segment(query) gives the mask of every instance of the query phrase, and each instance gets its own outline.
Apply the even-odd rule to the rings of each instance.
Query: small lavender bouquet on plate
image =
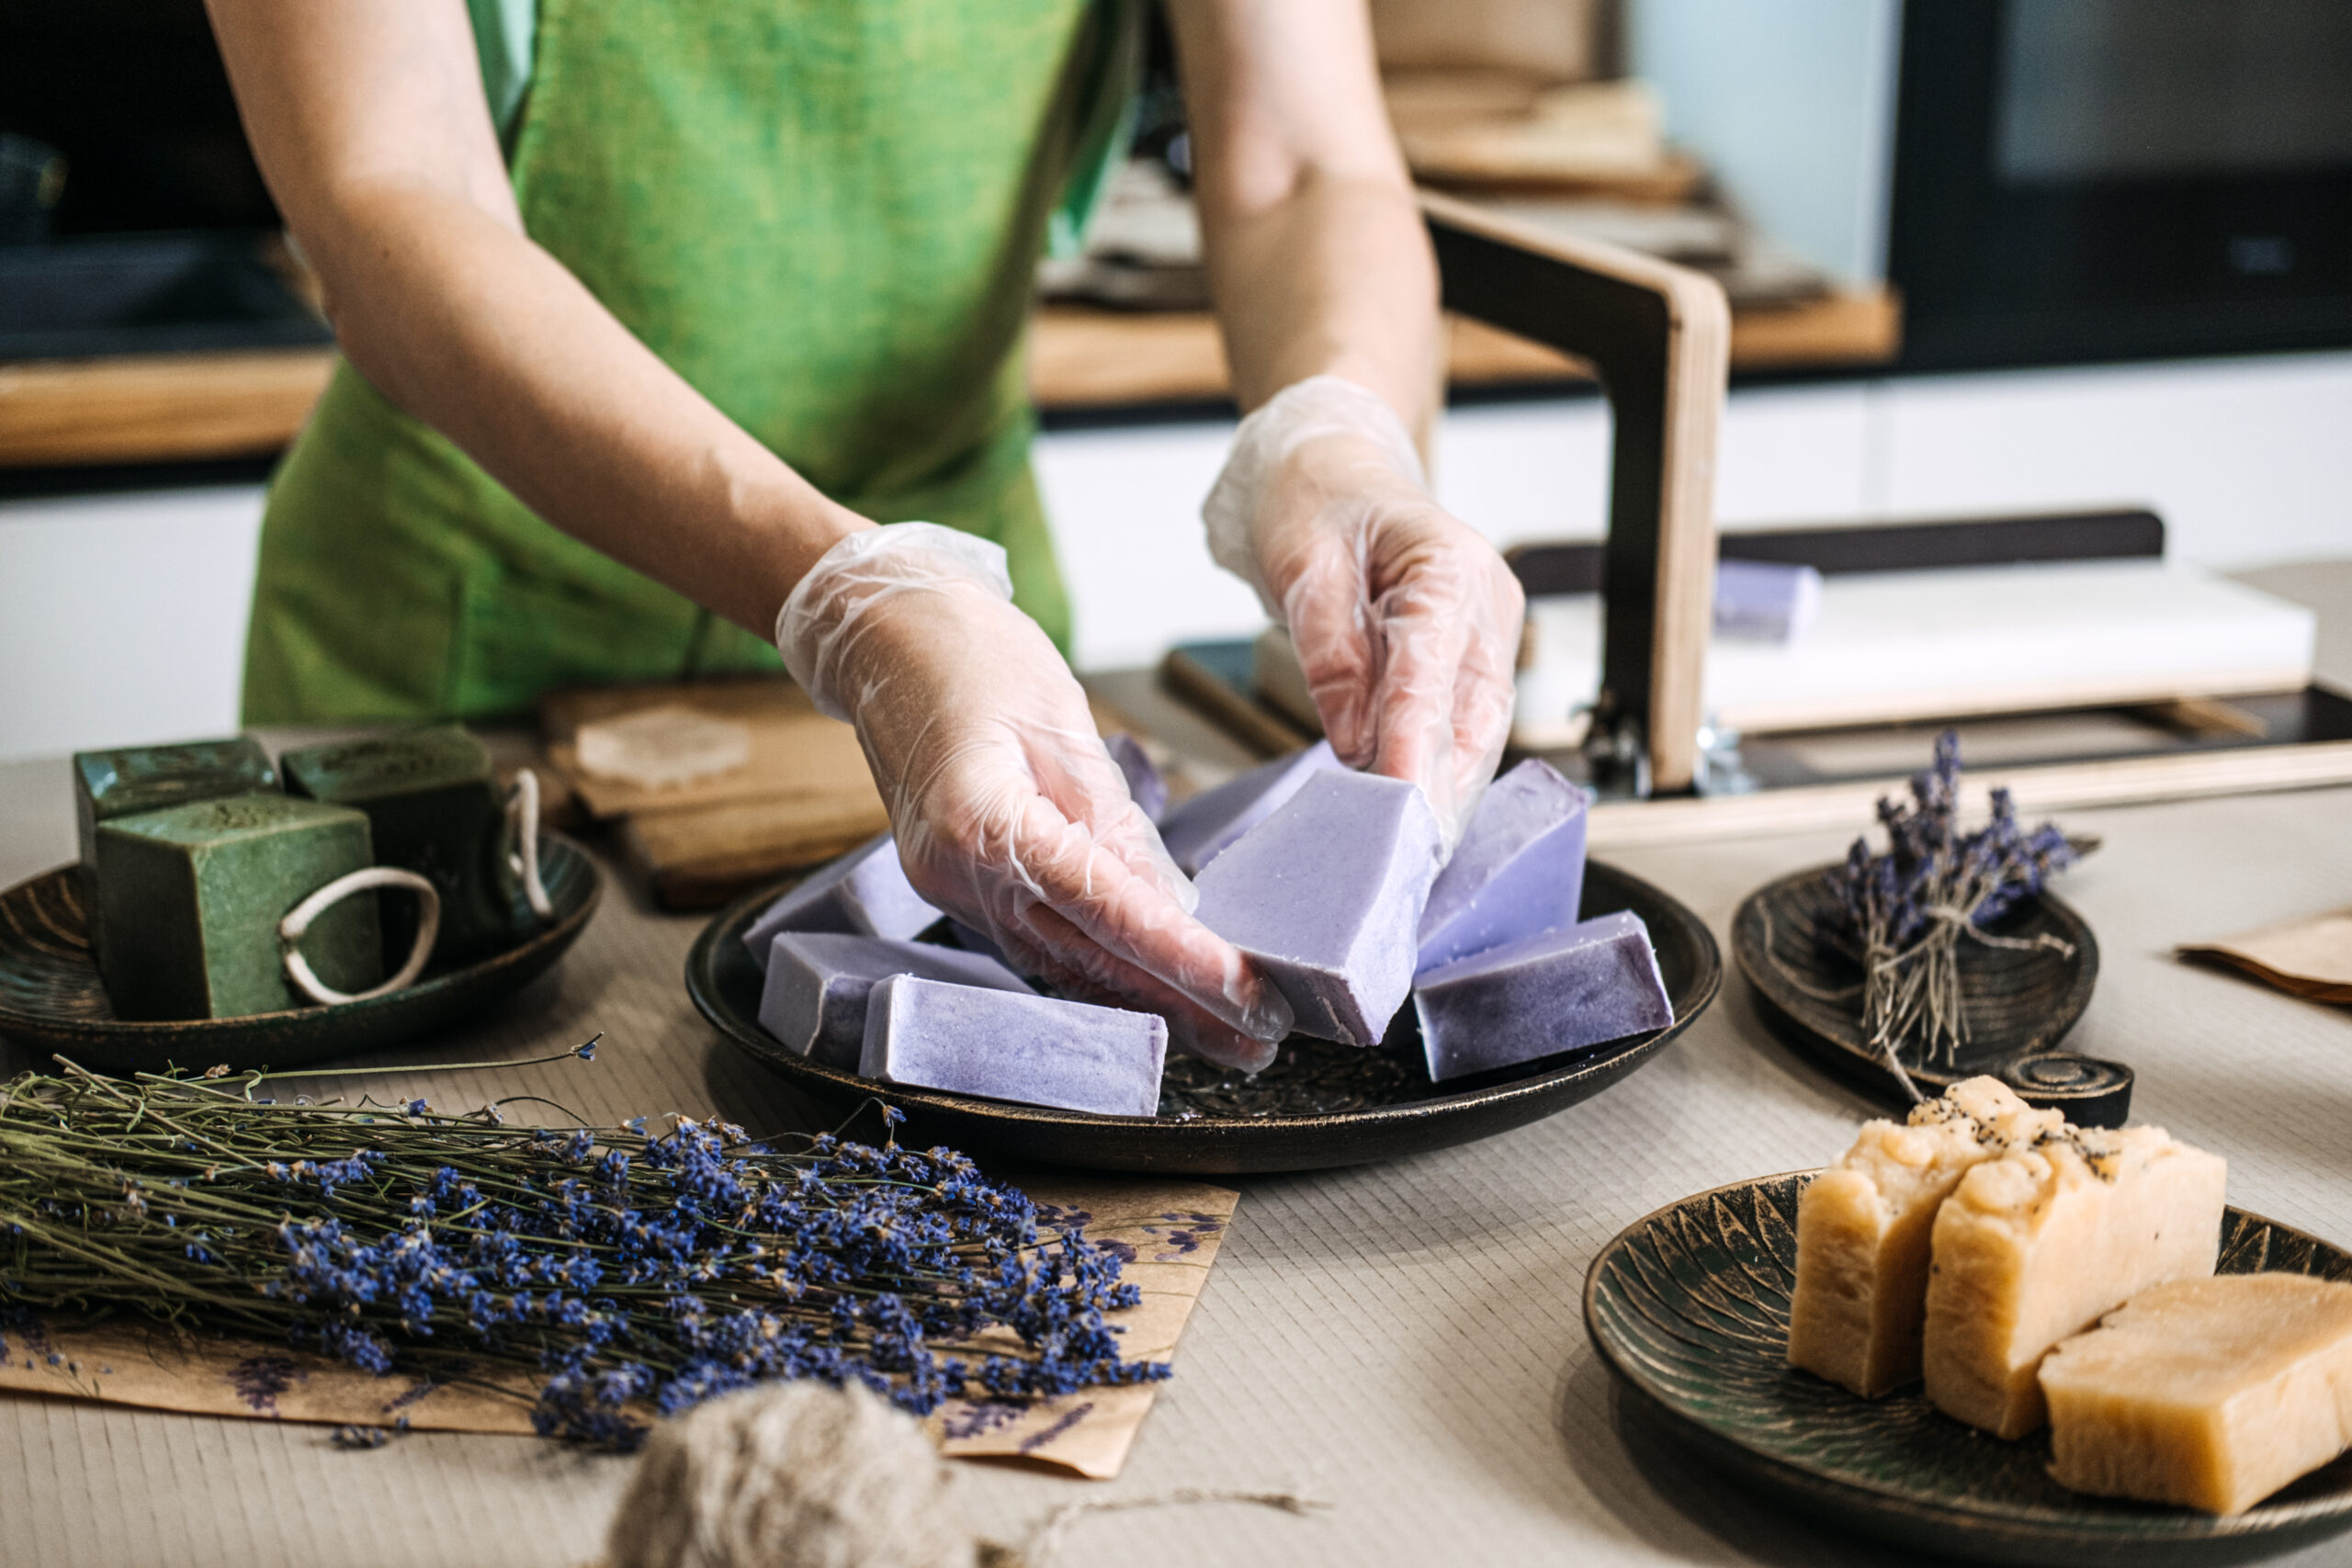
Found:
[[[1970,1037],[1958,970],[1962,940],[1999,948],[2055,951],[2071,957],[2072,945],[2047,932],[2026,940],[1999,935],[1986,929],[2022,902],[2038,895],[2051,874],[2072,863],[2084,852],[2052,823],[2022,830],[2008,790],[1990,790],[1991,818],[1973,833],[1960,830],[1960,758],[1957,734],[1948,729],[1936,739],[1933,768],[1913,776],[1910,802],[1881,798],[1877,815],[1890,840],[1886,852],[1873,855],[1865,839],[1855,840],[1844,865],[1826,874],[1833,898],[1815,932],[1822,945],[1861,966],[1863,1019],[1872,1044],[1904,1080],[1898,1052],[1916,1040],[1923,1060],[1955,1065],[1958,1048]]]

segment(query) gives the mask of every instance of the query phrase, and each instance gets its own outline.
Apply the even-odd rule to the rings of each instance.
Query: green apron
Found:
[[[1066,647],[1069,615],[1027,455],[1032,427],[1022,348],[1035,265],[1064,190],[1094,183],[1133,44],[1130,7],[1098,0],[541,0],[509,163],[526,229],[642,341],[724,412],[831,497],[880,521],[936,520],[1006,547],[1018,603]],[[556,686],[780,668],[773,647],[544,524],[442,436],[398,410],[345,363],[274,479],[265,520],[243,695],[247,723],[330,722],[515,714]]]

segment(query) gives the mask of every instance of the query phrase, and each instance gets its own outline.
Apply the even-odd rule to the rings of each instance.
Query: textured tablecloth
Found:
[[[1749,1502],[1622,1422],[1579,1317],[1582,1278],[1598,1248],[1635,1218],[1698,1189],[1823,1162],[1845,1145],[1865,1103],[1770,1041],[1737,977],[1683,1040],[1601,1097],[1504,1137],[1385,1166],[1236,1182],[1245,1192],[1235,1226],[1125,1475],[1108,1485],[967,1465],[959,1487],[976,1523],[1004,1540],[1072,1498],[1152,1495],[1181,1487],[1289,1487],[1331,1505],[1306,1518],[1232,1503],[1098,1517],[1079,1524],[1057,1561],[1068,1564],[1862,1563],[1895,1561]],[[2170,947],[2352,903],[2352,790],[2080,812],[2066,826],[2103,836],[2106,847],[2063,885],[2099,933],[2104,972],[2071,1047],[2137,1067],[2136,1115],[2229,1157],[2233,1202],[2352,1244],[2352,1011],[2297,1000],[2168,957]],[[578,1565],[594,1559],[626,1464],[533,1440],[416,1434],[377,1451],[338,1451],[322,1428],[176,1416],[17,1396],[0,1400],[0,1564]],[[650,913],[618,882],[591,930],[560,968],[469,1032],[379,1059],[428,1062],[528,1055],[605,1032],[596,1062],[370,1084],[451,1105],[516,1091],[545,1094],[594,1117],[714,1110],[757,1130],[794,1125],[795,1107],[763,1070],[713,1035],[684,995],[681,964],[700,921]],[[1722,941],[1743,894],[1776,875],[1841,852],[1847,834],[1821,834],[1645,850],[1620,859],[1696,908]],[[72,856],[71,815],[62,762],[0,767],[0,886]],[[2294,1562],[2352,1561],[2352,1543],[2335,1542]]]

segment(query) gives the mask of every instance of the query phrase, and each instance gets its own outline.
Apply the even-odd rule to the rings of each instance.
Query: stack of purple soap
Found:
[[[980,954],[936,945],[842,933],[786,931],[773,938],[759,1016],[760,1024],[789,1048],[823,1065],[856,1071],[862,1055],[870,991],[893,975],[909,974],[941,982],[1029,995],[1031,988],[995,960]]]
[[[1624,912],[1577,923],[1585,865],[1587,796],[1541,761],[1530,760],[1495,782],[1475,811],[1455,855],[1433,887],[1422,922],[1414,997],[1430,1076],[1441,1081],[1668,1026],[1673,1015],[1645,930],[1638,917]]]
[[[1196,876],[1217,856],[1267,819],[1294,796],[1311,777],[1327,771],[1345,771],[1326,740],[1306,750],[1243,773],[1169,810],[1160,823],[1163,841],[1175,863],[1188,874]]]
[[[1418,969],[1424,970],[1513,941],[1577,922],[1586,857],[1587,794],[1542,761],[1530,759],[1496,780],[1482,797],[1453,854],[1433,886],[1420,923]]]
[[[1521,940],[1426,972],[1418,977],[1413,993],[1432,1081],[1441,1081],[1668,1027],[1674,1016],[1645,925],[1632,911],[1620,911],[1561,930]]]
[[[989,953],[910,941],[942,918],[910,886],[887,834],[854,851],[806,879],[764,910],[742,939],[765,967],[759,1022],[787,1047],[822,1064],[896,1083],[1106,1114],[1154,1114],[1168,1028],[1158,1016],[1057,1000],[1040,996]],[[1129,789],[1140,798],[1157,779],[1138,749],[1129,748]],[[986,940],[958,925],[957,933],[970,945]]]
[[[1157,1111],[1167,1038],[1166,1021],[1154,1015],[1001,990],[971,987],[901,974],[881,981],[869,995],[859,1072],[879,1081],[1107,1115],[1152,1116]]]
[[[1198,919],[1249,956],[1294,1009],[1299,1032],[1353,1045],[1376,1044],[1411,989],[1420,918],[1442,853],[1436,819],[1416,784],[1343,770],[1313,772],[1281,807],[1219,854],[1198,876]]]
[[[909,941],[942,918],[939,910],[922,898],[907,879],[891,836],[884,833],[809,875],[773,903],[746,932],[743,941],[755,958],[765,963],[773,938],[784,931],[832,932]]]

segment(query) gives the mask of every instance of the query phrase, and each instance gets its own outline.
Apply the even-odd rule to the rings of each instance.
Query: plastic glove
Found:
[[[1524,598],[1517,581],[1493,547],[1430,499],[1409,435],[1388,404],[1368,389],[1338,377],[1319,376],[1290,386],[1242,423],[1225,468],[1203,508],[1213,558],[1252,585],[1270,616],[1287,626],[1333,750],[1349,764],[1421,784],[1451,846],[1494,772],[1509,732]]]
[[[857,532],[834,545],[797,587],[779,613],[776,639],[789,671],[822,713],[853,722],[888,811],[900,857],[912,886],[933,904],[981,930],[1013,961],[1074,995],[1140,1004],[1169,1017],[1175,1043],[1250,1072],[1268,1065],[1292,1021],[1289,1007],[1231,944],[1190,918],[1196,893],[1170,860],[1098,736],[1083,692],[1043,631],[1013,605],[1001,547],[939,525],[910,522]]]

